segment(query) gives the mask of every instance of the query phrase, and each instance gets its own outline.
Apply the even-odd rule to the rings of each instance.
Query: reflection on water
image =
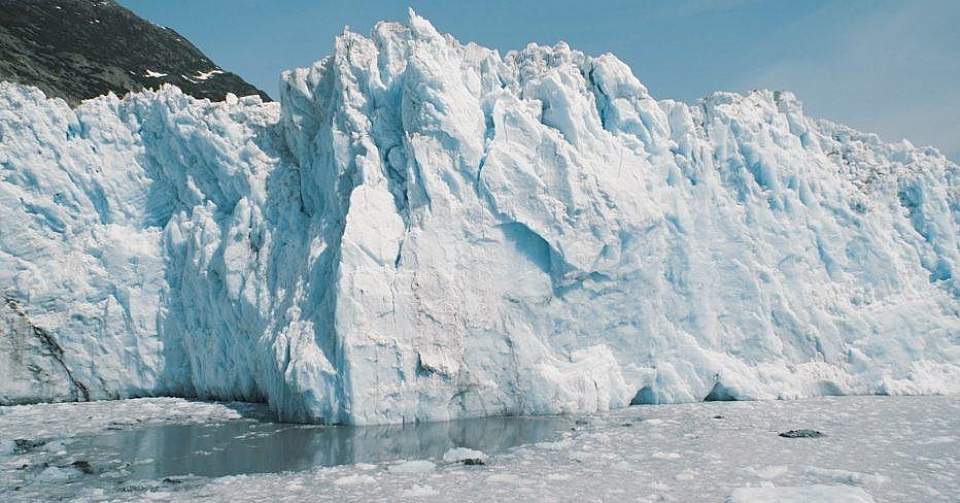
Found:
[[[543,417],[499,417],[400,426],[356,427],[281,424],[248,419],[216,424],[168,425],[77,438],[67,447],[72,456],[98,464],[109,460],[125,462],[124,479],[151,479],[188,474],[211,477],[240,474],[304,470],[315,466],[383,462],[404,459],[440,458],[451,447],[466,447],[492,453],[517,445],[548,440],[561,430],[570,426],[571,418]]]

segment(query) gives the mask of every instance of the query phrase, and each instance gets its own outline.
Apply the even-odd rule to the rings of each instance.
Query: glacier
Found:
[[[500,53],[444,35],[412,11],[407,23],[379,23],[368,37],[344,30],[329,58],[282,75],[280,103],[231,96],[219,103],[191,98],[174,87],[87,100],[75,109],[28,86],[0,85],[0,403],[168,396],[268,402],[283,421],[372,424],[443,420],[489,415],[584,413],[643,403],[800,398],[844,394],[935,394],[960,392],[960,169],[936,150],[893,142],[804,114],[801,103],[789,92],[715,93],[694,104],[654,99],[626,65],[610,54],[592,58],[561,43]]]

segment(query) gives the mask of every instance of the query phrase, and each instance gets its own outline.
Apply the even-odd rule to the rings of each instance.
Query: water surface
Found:
[[[247,419],[211,424],[183,424],[151,426],[130,430],[113,431],[74,438],[64,446],[70,458],[88,461],[98,471],[125,479],[153,479],[190,475],[206,477],[305,470],[313,467],[363,463],[379,463],[405,459],[441,458],[446,451],[455,447],[466,447],[489,453],[495,453],[514,446],[548,440],[573,423],[571,418],[541,417],[497,417],[448,422],[395,426],[361,427],[284,424],[252,419]]]

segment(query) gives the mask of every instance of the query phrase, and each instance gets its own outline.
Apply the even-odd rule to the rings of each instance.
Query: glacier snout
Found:
[[[379,23],[369,37],[345,32],[327,59],[283,75],[280,105],[242,97],[215,104],[186,97],[175,88],[89,100],[74,110],[31,89],[0,83],[0,293],[19,308],[3,326],[36,326],[62,349],[62,363],[43,359],[45,378],[23,374],[29,359],[1,358],[0,375],[19,377],[16,391],[0,379],[0,398],[7,401],[79,399],[78,382],[90,399],[163,394],[268,401],[285,420],[364,424],[451,419],[485,415],[589,412],[640,403],[779,398],[855,393],[954,393],[960,391],[960,292],[954,272],[960,258],[958,168],[933,149],[881,142],[877,137],[807,116],[790,93],[713,94],[694,105],[654,99],[624,64],[609,54],[593,59],[562,44],[501,54],[439,33],[415,14],[408,24]]]

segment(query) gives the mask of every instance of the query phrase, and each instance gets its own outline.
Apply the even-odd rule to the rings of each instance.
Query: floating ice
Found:
[[[388,470],[395,473],[414,474],[433,472],[436,465],[432,462],[427,460],[409,460],[411,461],[406,461],[390,466]]]
[[[875,501],[869,494],[858,487],[822,485],[813,485],[797,487],[779,487],[743,488],[735,490],[726,501],[730,503],[801,503],[813,501],[825,503],[871,503]]]
[[[443,460],[448,463],[461,462],[473,462],[479,464],[481,464],[486,461],[487,456],[484,452],[462,447],[458,447],[448,450],[443,456]]]

